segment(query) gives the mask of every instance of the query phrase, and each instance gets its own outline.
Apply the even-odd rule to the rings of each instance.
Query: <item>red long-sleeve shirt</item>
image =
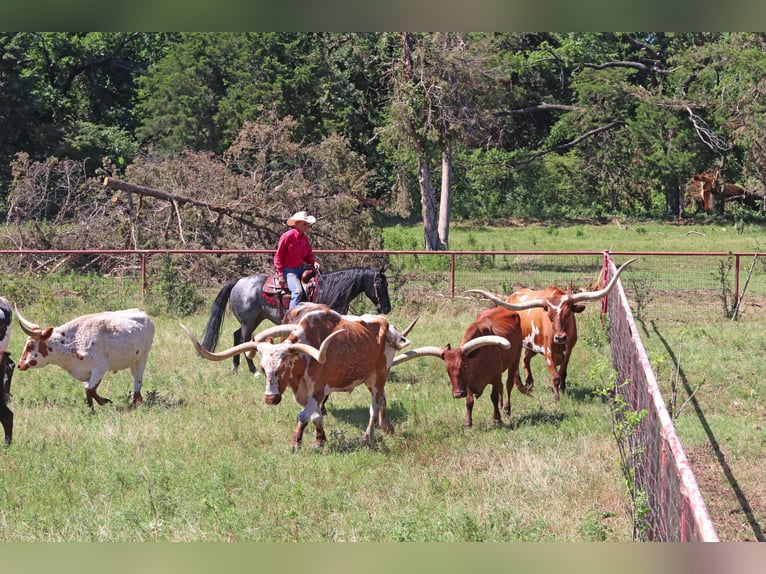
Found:
[[[276,252],[274,256],[274,264],[278,275],[282,276],[284,268],[295,268],[303,266],[305,264],[313,265],[315,260],[309,240],[306,234],[299,232],[297,229],[293,228],[283,233],[280,238]]]

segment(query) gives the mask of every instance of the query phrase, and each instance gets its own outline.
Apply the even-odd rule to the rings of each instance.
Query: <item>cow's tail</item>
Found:
[[[224,316],[231,292],[233,288],[240,279],[233,279],[224,286],[217,295],[211,308],[209,319],[204,331],[201,344],[204,349],[213,352],[217,346],[223,321]]]

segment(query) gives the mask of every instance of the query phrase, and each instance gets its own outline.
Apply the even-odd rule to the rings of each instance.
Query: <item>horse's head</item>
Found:
[[[376,309],[378,313],[386,314],[391,311],[391,306],[388,289],[388,283],[385,274],[388,265],[385,265],[378,270],[373,270],[372,281],[366,281],[365,292],[368,298],[376,305]]]

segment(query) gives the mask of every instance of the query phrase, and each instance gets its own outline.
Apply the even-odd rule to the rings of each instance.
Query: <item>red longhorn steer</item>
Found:
[[[465,427],[472,427],[472,412],[475,398],[480,397],[486,387],[491,384],[491,399],[493,406],[493,423],[497,426],[502,425],[499,404],[503,397],[502,374],[508,370],[506,385],[507,393],[503,405],[503,411],[510,416],[510,394],[514,383],[518,378],[518,370],[521,352],[521,326],[518,313],[499,307],[479,312],[475,321],[466,328],[458,348],[453,350],[449,344],[444,347],[422,347],[400,354],[394,358],[394,366],[418,356],[436,356],[444,360],[451,385],[453,398],[457,399],[466,397],[466,410]],[[526,389],[520,386],[520,390],[526,394]]]
[[[371,393],[370,419],[362,439],[366,442],[372,438],[375,420],[386,433],[391,432],[392,427],[387,417],[384,388],[395,352],[409,345],[406,335],[413,325],[401,333],[382,316],[368,315],[357,317],[339,314],[331,310],[317,309],[305,314],[297,324],[275,326],[258,334],[254,340],[217,353],[207,352],[182,324],[200,356],[218,362],[239,353],[256,351],[261,357],[260,365],[266,379],[264,401],[270,405],[277,405],[288,386],[292,390],[296,402],[303,407],[298,416],[298,423],[291,441],[294,450],[301,446],[304,429],[312,421],[316,429],[315,445],[320,446],[326,442],[321,404],[331,392],[349,392],[362,383]],[[287,335],[278,345],[272,342],[272,337]]]
[[[106,373],[130,368],[134,381],[132,404],[136,405],[142,402],[141,390],[143,375],[153,340],[155,328],[145,313],[137,309],[98,313],[81,316],[57,327],[48,326],[44,329],[24,319],[16,308],[16,313],[22,329],[28,336],[17,366],[21,371],[50,364],[58,365],[76,379],[85,383],[85,391],[88,405],[92,408],[94,399],[101,406],[110,400],[97,394],[98,387]]]
[[[484,290],[471,290],[466,292],[479,294],[500,306],[519,312],[521,320],[522,342],[525,349],[524,360],[525,382],[526,390],[531,391],[534,382],[530,367],[531,358],[536,354],[543,354],[550,374],[555,401],[559,401],[559,392],[565,390],[568,363],[577,340],[576,314],[585,310],[583,303],[600,299],[608,294],[614,286],[621,272],[636,259],[631,259],[622,265],[616,272],[607,286],[601,290],[575,293],[564,291],[556,287],[550,287],[537,291],[521,289],[503,299]],[[522,389],[519,379],[517,386]]]

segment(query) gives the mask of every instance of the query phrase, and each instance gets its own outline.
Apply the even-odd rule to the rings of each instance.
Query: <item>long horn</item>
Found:
[[[417,322],[419,318],[420,317],[416,317],[402,332],[402,337],[406,337],[413,328]]]
[[[491,293],[480,289],[466,290],[465,293],[478,294],[498,305],[514,311],[519,311],[539,307],[543,307],[547,302],[543,299],[532,299],[519,303],[510,303]]]
[[[211,352],[203,348],[202,346],[187,327],[182,324],[180,325],[192,342],[199,355],[208,360],[213,361],[219,361],[224,360],[233,356],[247,351],[256,350],[258,343],[252,342],[246,342],[221,352]]]
[[[29,336],[39,336],[41,333],[41,328],[39,325],[32,323],[24,318],[19,311],[17,306],[15,304],[15,312],[21,328],[23,332]]]
[[[433,356],[441,358],[441,354],[445,350],[441,347],[431,346],[427,346],[414,349],[395,356],[391,366],[396,366],[409,360],[420,357],[429,356]]]
[[[629,265],[638,258],[634,258],[629,260],[619,267],[607,286],[601,290],[578,293],[570,295],[570,300],[573,302],[579,302],[595,300],[603,297],[609,293],[614,286],[621,272]]]
[[[252,341],[258,343],[263,342],[270,337],[283,337],[288,335],[294,331],[299,326],[296,324],[286,324],[282,325],[278,325],[270,327],[260,332],[252,337]]]
[[[294,343],[288,347],[288,351],[292,353],[303,353],[309,355],[320,364],[324,364],[326,361],[326,356],[329,342],[336,336],[346,331],[345,329],[339,329],[329,334],[322,342],[319,349],[307,344],[301,343]]]
[[[498,345],[507,350],[511,348],[510,342],[504,337],[493,335],[488,335],[475,338],[468,341],[462,346],[462,350],[466,355],[482,347],[492,345]]]

